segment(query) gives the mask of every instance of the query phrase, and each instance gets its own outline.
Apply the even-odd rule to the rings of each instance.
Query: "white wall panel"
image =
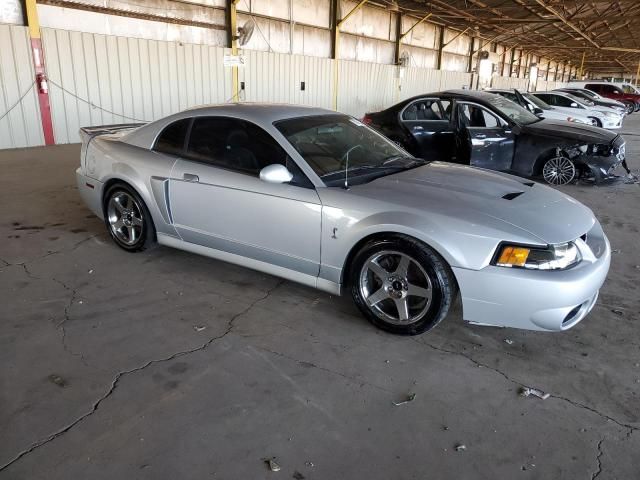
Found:
[[[524,78],[519,78],[509,77],[494,75],[491,80],[491,88],[510,89],[517,89],[523,91],[528,91],[529,80]]]
[[[29,43],[27,28],[20,26],[0,25],[0,118],[0,149],[43,145],[44,141],[38,100],[34,84],[35,80],[31,49]]]
[[[431,49],[436,49],[438,40],[439,29],[442,28],[428,22],[422,22],[411,30],[402,40],[402,44],[406,44]],[[410,30],[413,25],[414,25],[421,20],[418,18],[406,16],[402,16],[402,32],[406,32]]]
[[[437,51],[433,50],[406,45],[402,44],[401,47],[401,56],[406,54],[409,57],[408,66],[409,67],[436,68],[437,59]]]
[[[50,87],[50,97],[55,138],[57,143],[79,142],[78,129],[84,126],[151,121],[195,105],[227,102],[231,96],[231,73],[221,65],[225,49],[215,46],[186,44],[49,29],[42,29],[42,36]]]
[[[438,70],[432,69],[408,67],[401,70],[401,81],[400,100],[415,96],[439,91],[443,72]]]
[[[339,64],[338,111],[361,118],[367,111],[375,111],[388,107],[394,103],[394,90],[397,90],[396,66],[373,63],[359,62],[340,60]]]
[[[326,108],[331,108],[333,100],[333,60],[315,57],[262,52],[247,50],[243,52],[246,57],[246,67],[239,69],[239,80],[244,83],[245,90],[241,92],[241,101],[301,104]],[[301,82],[305,82],[305,90],[301,90]]]

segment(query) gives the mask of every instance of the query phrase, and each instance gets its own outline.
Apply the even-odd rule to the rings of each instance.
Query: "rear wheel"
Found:
[[[570,183],[576,176],[576,168],[571,159],[561,154],[560,154],[547,160],[543,165],[542,172],[543,177],[546,182],[553,185],[564,185]]]
[[[408,237],[399,236],[383,240],[373,240],[365,245],[358,253],[352,263],[350,273],[352,295],[356,304],[367,319],[377,327],[396,334],[407,335],[415,335],[430,330],[446,317],[455,295],[455,282],[449,268],[439,255],[422,243]]]
[[[155,239],[155,229],[150,215],[146,206],[138,194],[130,186],[123,184],[115,184],[106,192],[104,205],[105,213],[105,223],[112,238],[116,244],[125,250],[132,252],[144,250],[153,244]]]

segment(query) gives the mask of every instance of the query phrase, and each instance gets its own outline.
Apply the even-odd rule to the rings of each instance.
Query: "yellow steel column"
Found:
[[[635,84],[637,85],[639,84],[640,70],[640,61],[639,61],[637,70],[635,80]]]
[[[231,52],[233,56],[238,56],[237,17],[237,0],[231,0],[229,3],[229,26],[231,34]],[[233,102],[239,102],[239,77],[238,66],[232,66],[232,98]]]
[[[582,79],[585,59],[586,53],[586,51],[583,51],[579,74],[580,75],[580,79]]]

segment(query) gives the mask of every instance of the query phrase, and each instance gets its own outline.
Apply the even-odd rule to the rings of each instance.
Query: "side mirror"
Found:
[[[579,107],[578,106],[578,104],[574,102],[573,101],[570,105],[570,107],[575,108]]]
[[[293,176],[285,166],[280,164],[273,164],[265,167],[261,170],[259,176],[262,181],[269,183],[280,184],[290,182],[293,178]]]
[[[536,107],[534,108],[533,109],[533,113],[536,115],[543,115],[544,113],[543,109],[539,108],[540,107]]]

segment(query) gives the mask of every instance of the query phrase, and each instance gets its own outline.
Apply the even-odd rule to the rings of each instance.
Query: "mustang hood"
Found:
[[[532,124],[522,126],[523,131],[530,133],[548,137],[557,137],[566,140],[570,140],[574,139],[579,143],[607,144],[611,143],[615,138],[617,134],[611,132],[597,127],[569,122],[549,120],[542,120]]]
[[[475,218],[485,216],[497,219],[526,231],[544,243],[559,243],[574,240],[589,231],[596,220],[590,209],[572,198],[554,189],[513,176],[481,169],[440,162],[433,162],[424,166],[381,178],[367,184],[353,187],[354,193],[373,198],[381,198],[411,208],[442,215],[463,211]]]

